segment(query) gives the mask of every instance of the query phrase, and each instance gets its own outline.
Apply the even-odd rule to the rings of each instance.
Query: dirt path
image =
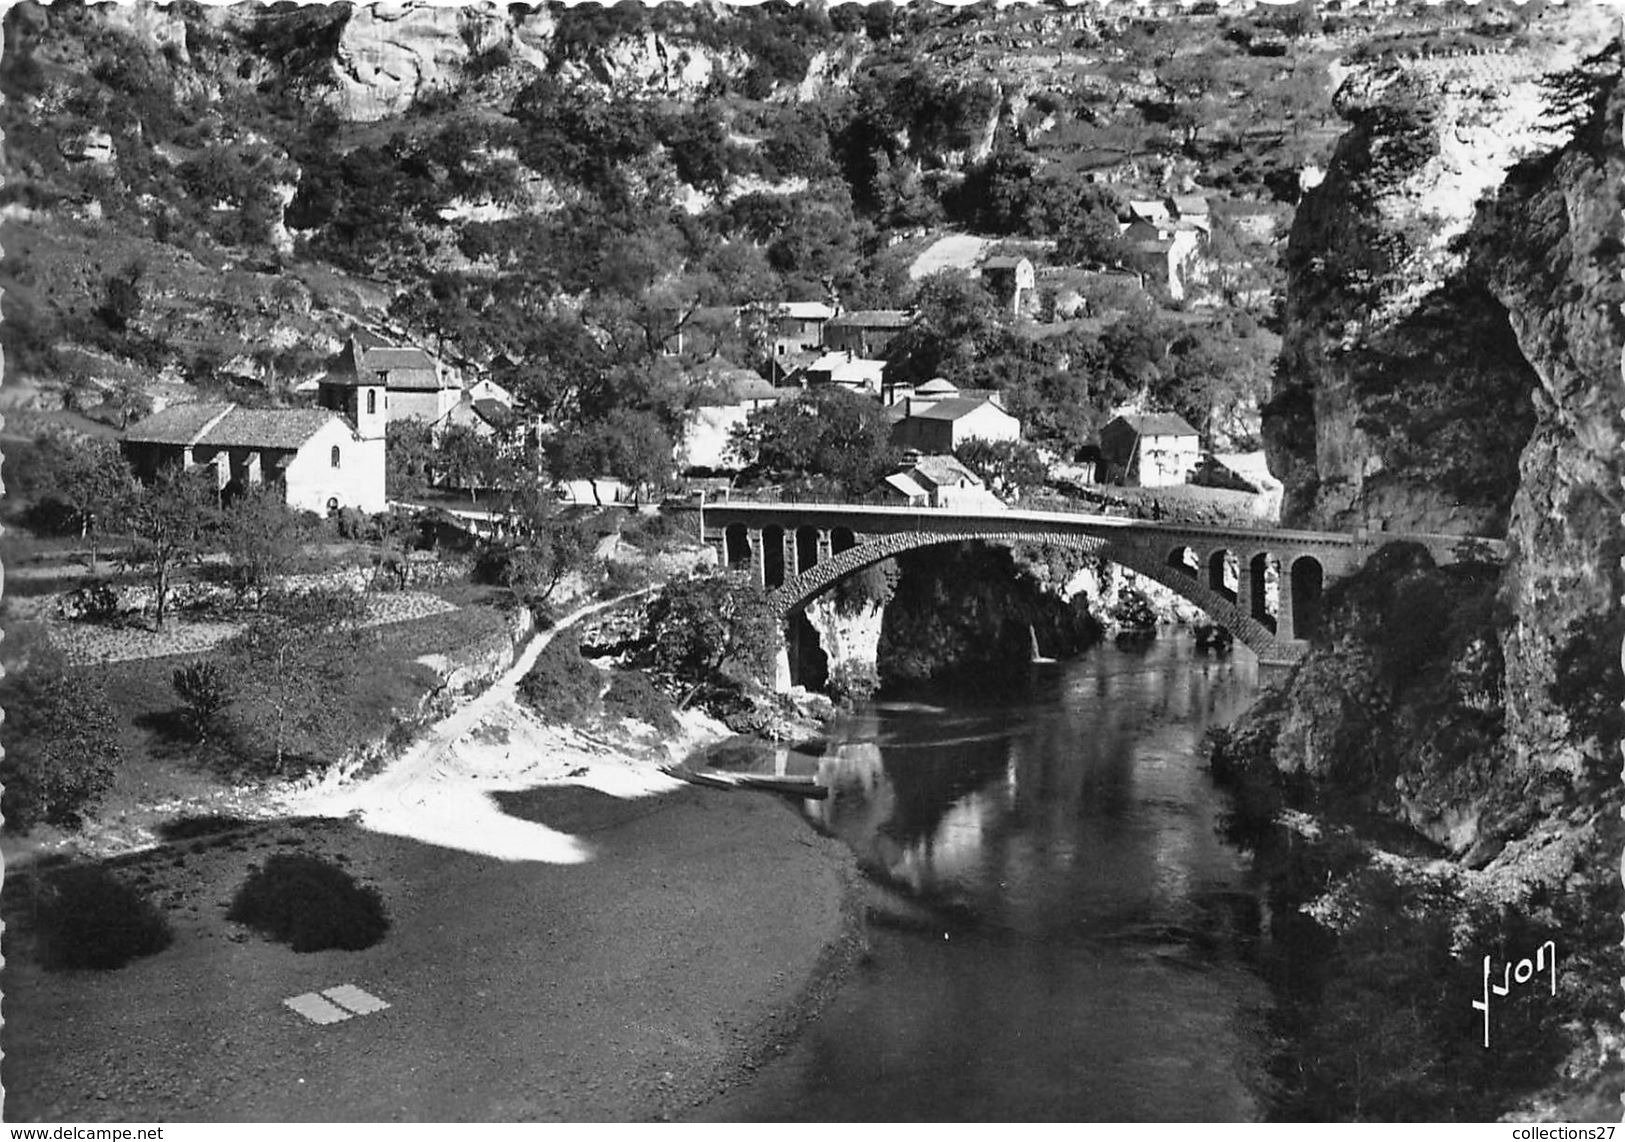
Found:
[[[371,779],[352,784],[327,784],[289,799],[285,811],[294,816],[353,817],[367,829],[504,859],[575,863],[589,858],[591,849],[582,842],[539,823],[515,819],[500,810],[490,795],[564,780],[628,798],[673,791],[680,783],[659,773],[651,757],[629,758],[615,747],[582,734],[544,725],[517,701],[516,687],[558,632],[626,600],[646,594],[647,590],[580,608],[535,638],[497,682],[429,729],[401,758]],[[673,760],[693,745],[722,732],[690,717],[681,738],[668,744],[657,760]]]

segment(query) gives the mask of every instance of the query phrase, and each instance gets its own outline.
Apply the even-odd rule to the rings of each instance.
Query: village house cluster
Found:
[[[210,471],[223,498],[262,483],[280,487],[289,508],[325,515],[352,508],[369,514],[386,510],[386,435],[389,424],[412,419],[427,426],[434,440],[456,427],[515,450],[542,438],[547,426],[520,413],[514,395],[487,377],[469,380],[421,347],[396,344],[369,330],[356,328],[324,374],[297,387],[314,407],[256,410],[224,402],[172,405],[141,420],[125,433],[124,448],[138,474],[149,477],[168,464]],[[954,453],[970,441],[1021,441],[1023,428],[996,390],[959,387],[940,377],[916,386],[889,376],[886,353],[915,317],[906,309],[839,310],[820,301],[741,306],[738,317],[766,324],[768,377],[744,368],[721,369],[689,415],[674,458],[680,472],[713,475],[738,473],[742,461],[731,451],[732,434],[754,411],[807,390],[833,386],[879,402],[906,463],[871,493],[877,501],[936,506],[998,503]],[[1084,459],[1088,473],[1100,481],[1159,487],[1189,483],[1201,469],[1198,432],[1176,414],[1121,412],[1102,429],[1099,448]],[[1138,270],[1165,278],[1170,294],[1181,297],[1181,277],[1212,231],[1206,201],[1198,195],[1132,202],[1121,231]],[[1015,317],[1033,313],[1040,277],[1028,257],[1005,254],[984,258],[976,272],[1001,308]],[[631,494],[612,472],[560,488],[565,498],[612,501]]]

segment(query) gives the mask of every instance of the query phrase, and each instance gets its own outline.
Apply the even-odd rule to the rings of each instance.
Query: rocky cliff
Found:
[[[1509,763],[1523,775],[1554,769],[1576,776],[1611,753],[1614,722],[1582,695],[1616,676],[1619,610],[1621,392],[1618,379],[1625,334],[1618,226],[1625,167],[1620,157],[1621,93],[1607,78],[1614,57],[1556,87],[1528,73],[1496,77],[1436,70],[1393,70],[1356,77],[1338,96],[1351,125],[1321,186],[1300,208],[1290,240],[1288,322],[1280,378],[1264,424],[1273,470],[1286,481],[1285,523],[1337,527],[1379,519],[1392,528],[1506,535],[1513,550],[1501,580]]]
[[[1625,335],[1621,208],[1625,201],[1625,91],[1617,43],[1547,83],[1410,68],[1358,76],[1338,97],[1350,125],[1324,182],[1297,213],[1288,258],[1290,290],[1282,367],[1264,425],[1273,470],[1286,481],[1285,523],[1334,527],[1381,520],[1391,528],[1506,535],[1505,565],[1439,569],[1407,547],[1387,547],[1360,575],[1329,590],[1317,644],[1283,689],[1270,692],[1217,750],[1220,767],[1236,765],[1242,806],[1268,786],[1266,817],[1296,828],[1296,848],[1269,873],[1288,910],[1314,916],[1337,971],[1312,986],[1283,984],[1284,1004],[1302,1017],[1284,1054],[1312,1064],[1295,1072],[1300,1112],[1318,1117],[1362,1114],[1337,1101],[1343,1055],[1320,1034],[1342,1019],[1370,1027],[1409,1007],[1415,1026],[1357,1061],[1382,1080],[1365,1097],[1397,1114],[1415,1073],[1429,1072],[1428,1107],[1470,1106],[1479,1117],[1508,1112],[1513,1092],[1528,1098],[1515,1115],[1577,1119],[1617,1109],[1620,849],[1621,633],[1621,366]],[[1333,982],[1371,970],[1381,956],[1362,945],[1348,915],[1375,917],[1389,940],[1407,915],[1426,917],[1440,964],[1452,980],[1480,954],[1559,934],[1568,973],[1557,997],[1532,1014],[1527,1039],[1540,1049],[1524,1066],[1485,1070],[1484,1057],[1459,1053],[1451,1024],[1460,1001],[1439,1001],[1433,977],[1412,966],[1384,966],[1382,984],[1363,991]],[[1430,863],[1365,851],[1394,839],[1376,817],[1404,823],[1456,860]],[[1338,855],[1342,834],[1282,807],[1354,821],[1364,856]],[[1433,875],[1448,878],[1451,891],[1417,905]]]

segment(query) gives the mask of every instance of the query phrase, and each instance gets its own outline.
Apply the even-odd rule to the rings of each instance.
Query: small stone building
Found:
[[[951,453],[972,438],[993,442],[1020,439],[1021,422],[1005,410],[997,400],[986,397],[957,396],[944,399],[907,398],[892,407],[900,413],[893,427],[892,440],[899,447],[937,454]]]
[[[1009,313],[1019,317],[1024,311],[1024,306],[1031,305],[1037,280],[1034,265],[1028,258],[999,256],[987,259],[981,266],[983,284]]]
[[[1117,416],[1099,431],[1101,452],[1112,482],[1143,487],[1177,486],[1187,483],[1200,462],[1199,434],[1182,417],[1172,413],[1137,413]]]
[[[911,323],[911,316],[907,310],[864,310],[841,314],[831,319],[825,324],[823,346],[826,350],[849,351],[859,357],[872,358],[882,357],[887,347]]]

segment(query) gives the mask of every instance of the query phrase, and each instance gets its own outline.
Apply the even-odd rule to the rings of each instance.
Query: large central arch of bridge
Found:
[[[884,559],[929,546],[975,540],[1005,544],[1040,542],[1064,546],[1112,561],[1164,585],[1203,610],[1268,663],[1286,664],[1301,656],[1318,617],[1320,594],[1333,582],[1353,572],[1382,544],[1402,539],[1422,543],[1440,563],[1501,552],[1501,543],[1454,536],[1358,532],[1348,533],[1200,525],[1048,511],[968,511],[851,504],[764,503],[735,501],[703,505],[699,529],[728,565],[749,568],[786,617],[842,579]]]

